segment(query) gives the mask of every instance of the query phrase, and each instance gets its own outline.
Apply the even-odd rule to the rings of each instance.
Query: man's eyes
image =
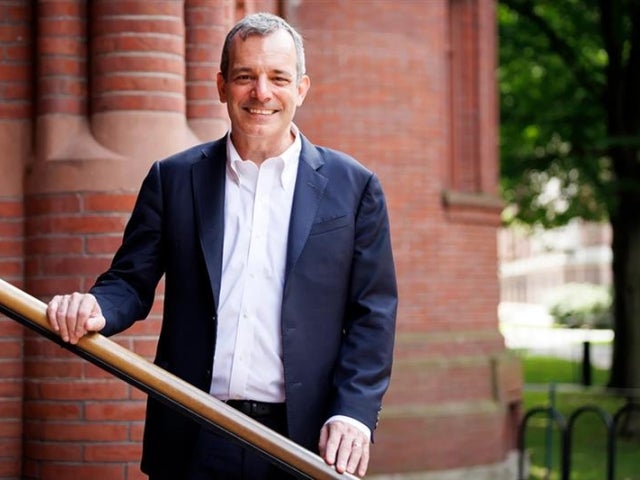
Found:
[[[250,75],[238,75],[234,77],[234,81],[238,83],[245,84],[256,81],[257,77]],[[287,85],[291,82],[291,78],[279,76],[275,76],[268,79],[273,83],[279,86],[283,86]]]

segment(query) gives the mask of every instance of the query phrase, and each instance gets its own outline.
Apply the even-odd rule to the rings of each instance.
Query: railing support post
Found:
[[[592,386],[592,379],[591,356],[591,345],[590,341],[586,340],[583,343],[582,368],[582,386]]]

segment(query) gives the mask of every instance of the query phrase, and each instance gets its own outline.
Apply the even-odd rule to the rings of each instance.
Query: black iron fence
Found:
[[[593,413],[602,420],[606,434],[606,480],[614,480],[616,465],[616,449],[618,434],[622,422],[627,419],[634,411],[640,413],[640,405],[637,398],[630,396],[625,404],[612,414],[596,405],[585,405],[576,409],[566,417],[553,406],[542,406],[529,409],[525,414],[519,426],[518,437],[519,462],[518,467],[518,480],[525,480],[526,448],[526,431],[530,421],[535,416],[543,415],[550,421],[550,427],[555,427],[559,433],[560,443],[560,480],[570,480],[575,425],[580,417],[587,413]],[[547,441],[551,440],[548,436]]]

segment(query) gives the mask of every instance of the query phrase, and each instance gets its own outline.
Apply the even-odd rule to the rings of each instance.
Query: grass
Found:
[[[594,368],[592,372],[593,387],[587,388],[579,387],[580,375],[580,364],[568,360],[522,355],[525,382],[527,386],[524,396],[524,411],[535,407],[552,405],[567,419],[577,408],[587,405],[596,405],[612,415],[626,403],[624,399],[610,395],[604,389],[608,376],[608,371]],[[571,480],[607,480],[607,445],[606,428],[602,419],[594,412],[587,412],[577,417],[573,431],[573,445],[571,457]],[[529,420],[524,441],[531,461],[529,480],[560,480],[560,436],[557,428],[549,429],[549,422],[544,414],[537,414]],[[640,443],[639,439],[631,440],[618,436],[616,440],[615,480],[640,480]],[[551,385],[556,385],[555,392],[551,395]],[[547,444],[551,445],[550,449],[545,448]]]

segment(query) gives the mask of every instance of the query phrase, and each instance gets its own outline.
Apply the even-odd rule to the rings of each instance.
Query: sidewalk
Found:
[[[583,345],[585,341],[591,342],[591,364],[600,368],[609,368],[611,361],[611,342],[613,338],[613,331],[607,330],[571,329],[554,327],[552,319],[546,312],[543,306],[530,304],[502,303],[499,308],[500,329],[505,339],[506,346],[511,349],[518,350],[525,350],[529,353],[536,355],[555,356],[576,361],[582,361],[583,351]]]

